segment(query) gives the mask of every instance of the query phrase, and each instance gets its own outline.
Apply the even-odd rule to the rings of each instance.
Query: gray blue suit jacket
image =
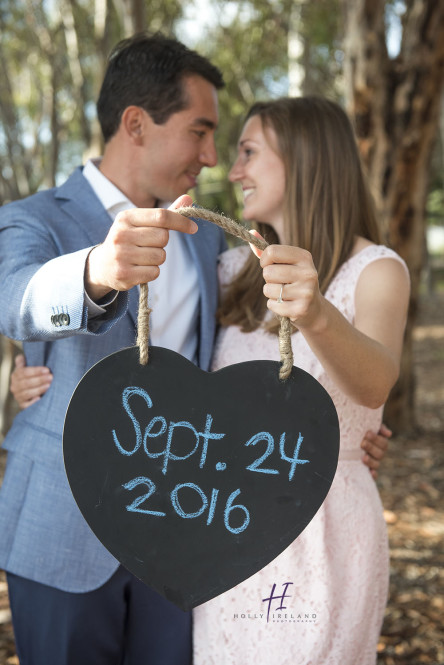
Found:
[[[8,451],[7,467],[0,493],[0,567],[10,572],[66,591],[85,592],[101,586],[116,570],[118,563],[99,542],[86,524],[70,492],[63,465],[62,435],[65,412],[74,389],[85,372],[104,356],[134,344],[138,299],[137,288],[119,295],[111,312],[89,322],[84,301],[83,276],[86,257],[91,247],[103,241],[111,224],[109,216],[78,168],[62,186],[7,205],[0,209],[0,333],[14,339],[23,340],[28,365],[48,365],[54,376],[50,390],[36,403],[19,414],[5,440],[4,446]],[[198,219],[199,231],[186,239],[198,272],[200,289],[199,366],[208,370],[214,340],[217,297],[217,257],[225,248],[223,233],[213,225]]]

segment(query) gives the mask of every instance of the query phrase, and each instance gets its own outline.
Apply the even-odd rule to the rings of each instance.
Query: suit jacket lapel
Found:
[[[93,246],[102,243],[112,225],[112,220],[86,179],[82,176],[82,168],[80,167],[56,190],[56,198],[65,200],[61,207],[65,213],[71,217],[87,236]],[[129,291],[128,312],[134,325],[136,325],[138,305],[138,289],[134,288]]]
[[[86,179],[82,176],[82,168],[79,166],[63,185],[58,188],[56,194],[56,198],[66,200],[61,205],[62,210],[69,215],[88,237],[92,245],[96,245],[102,242],[106,236],[112,223],[110,217],[97,197]]]
[[[211,329],[211,333],[209,333],[208,326],[210,317],[214,317],[214,307],[211,305],[217,301],[217,282],[215,279],[215,271],[214,258],[208,251],[205,229],[196,215],[195,220],[198,224],[200,228],[196,234],[192,235],[185,234],[185,241],[189,249],[198,273],[200,296],[199,343],[199,366],[206,368],[209,364],[212,352],[213,336],[214,325]]]

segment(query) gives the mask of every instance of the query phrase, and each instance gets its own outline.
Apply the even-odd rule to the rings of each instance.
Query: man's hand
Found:
[[[11,376],[10,385],[10,389],[19,406],[23,409],[38,401],[43,394],[47,391],[51,384],[53,376],[47,367],[41,367],[26,366],[25,356],[21,354],[15,357],[15,368]]]
[[[372,477],[376,480],[380,464],[386,453],[388,448],[388,440],[392,435],[392,431],[382,424],[378,433],[372,432],[367,432],[361,444],[361,447],[366,453],[363,460],[370,470]]]
[[[97,301],[113,290],[126,291],[137,285],[152,281],[158,277],[160,270],[159,266],[164,263],[166,256],[165,248],[169,239],[169,230],[175,230],[190,234],[196,233],[198,227],[194,221],[174,212],[175,208],[192,205],[192,198],[184,194],[176,200],[168,210],[160,208],[153,209],[135,208],[119,213],[103,243],[94,248],[89,254],[85,270],[85,289],[92,300]]]

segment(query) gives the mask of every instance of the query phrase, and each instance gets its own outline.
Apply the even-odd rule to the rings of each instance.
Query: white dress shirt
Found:
[[[149,306],[153,310],[150,317],[150,332],[151,344],[164,347],[178,352],[193,362],[197,361],[198,336],[197,332],[200,294],[197,271],[183,234],[177,231],[169,231],[169,243],[166,248],[166,261],[160,268],[160,276],[148,285],[148,296]],[[88,161],[83,170],[83,174],[113,221],[119,212],[135,207],[123,193],[99,171],[100,159]],[[106,311],[86,297],[89,315]]]

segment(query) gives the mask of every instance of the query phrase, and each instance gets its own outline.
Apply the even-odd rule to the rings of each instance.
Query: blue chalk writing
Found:
[[[211,432],[211,426],[213,422],[213,417],[209,414],[207,414],[205,428],[204,432],[200,433],[203,439],[202,453],[201,455],[200,468],[203,468],[204,464],[205,464],[208,447],[209,440],[218,440],[222,439],[225,435],[224,433],[215,433]]]
[[[183,519],[192,519],[200,517],[208,507],[208,513],[206,524],[208,526],[213,522],[216,510],[219,493],[219,489],[213,488],[211,494],[210,502],[202,489],[195,483],[187,482],[189,483],[178,483],[170,493],[171,504],[176,514]],[[227,530],[236,535],[245,530],[248,526],[250,522],[250,514],[245,505],[233,503],[236,498],[240,494],[241,490],[237,489],[229,495],[224,511],[224,524]],[[126,506],[127,511],[158,517],[162,517],[167,516],[165,512],[139,507],[146,501],[156,492],[156,485],[152,480],[144,476],[140,476],[122,485],[123,488],[130,491],[141,485],[147,486],[148,491],[134,499],[132,503]],[[186,488],[197,493],[202,503],[199,509],[193,512],[186,512],[181,504],[179,500],[179,492],[181,492]],[[236,527],[231,525],[232,513],[238,509],[244,514],[244,519],[241,525]]]
[[[280,436],[279,447],[280,453],[282,460],[290,462],[289,480],[292,480],[295,470],[297,465],[303,465],[310,462],[306,459],[299,459],[299,454],[301,445],[304,438],[299,432],[299,434],[292,457],[288,457],[285,453],[285,438],[286,434],[285,432]]]
[[[145,429],[143,441],[143,445],[145,453],[151,458],[155,458],[162,455],[162,451],[158,453],[150,453],[147,446],[147,438],[155,438],[164,434],[167,428],[167,424],[165,419],[161,416],[157,416],[153,418]],[[152,431],[153,427],[158,423],[160,423],[159,431]]]
[[[132,399],[136,397],[141,398],[148,409],[152,409],[153,402],[149,394],[142,388],[130,385],[123,390],[121,398],[122,405],[132,424],[135,437],[134,441],[122,442],[122,437],[118,435],[116,429],[112,429],[112,439],[119,453],[127,457],[135,454],[139,449],[148,457],[152,459],[160,458],[160,470],[165,477],[171,462],[186,460],[195,455],[199,468],[203,469],[207,460],[210,441],[218,441],[225,437],[225,433],[212,432],[213,418],[211,414],[206,414],[204,430],[200,431],[190,422],[185,420],[168,422],[165,417],[158,415],[153,416],[143,430],[132,408]],[[177,484],[169,494],[172,509],[181,519],[196,519],[206,513],[206,525],[209,526],[217,520],[217,514],[221,515],[224,502],[219,489],[213,488],[210,494],[191,481]],[[263,441],[266,445],[265,451],[244,468],[248,471],[271,475],[279,474],[284,461],[289,463],[288,479],[292,482],[297,467],[309,463],[309,459],[300,459],[301,446],[305,438],[300,431],[291,456],[286,453],[286,431],[280,435],[278,450],[275,455],[278,468],[271,468],[269,457],[275,452],[275,438],[270,432],[262,431],[248,438],[244,445],[248,447],[258,446]],[[155,483],[151,479],[144,476],[139,476],[121,486],[130,492],[141,486],[137,497],[125,507],[127,511],[157,517],[165,517],[167,513],[160,510],[151,510],[147,508],[147,501],[153,501],[153,495],[158,496]],[[250,525],[250,512],[244,504],[235,502],[241,493],[239,487],[230,493],[223,509],[223,520],[225,528],[234,535],[242,533]],[[227,462],[220,461],[214,464],[217,472],[227,470]],[[189,506],[185,499],[192,500],[192,511],[184,509],[184,505]],[[199,446],[202,441],[202,446],[199,457]],[[165,507],[164,498],[161,507]]]
[[[122,400],[123,406],[132,421],[136,435],[136,442],[134,448],[130,450],[125,449],[120,443],[115,430],[112,430],[113,439],[116,446],[120,453],[127,456],[133,455],[140,447],[142,439],[141,431],[139,423],[135,417],[129,404],[130,397],[134,395],[138,395],[146,401],[148,407],[152,408],[152,400],[146,391],[138,387],[126,387],[122,394]]]
[[[204,511],[208,505],[208,500],[204,493],[200,487],[193,483],[182,483],[177,485],[171,493],[171,499],[173,507],[177,514],[181,517],[186,519],[199,517]],[[178,497],[178,491],[185,487],[187,487],[197,492],[202,500],[202,504],[201,508],[197,511],[193,513],[186,513],[182,508],[179,502]]]
[[[231,493],[227,501],[226,507],[224,513],[224,522],[225,526],[231,533],[236,534],[240,533],[245,530],[248,526],[250,522],[250,514],[247,508],[242,504],[238,504],[232,505],[235,498],[240,494],[241,490],[237,489]],[[229,521],[232,511],[237,509],[241,510],[245,515],[244,521],[241,526],[235,528],[231,527]]]
[[[274,447],[274,439],[272,435],[268,432],[259,432],[259,433],[250,438],[245,444],[247,446],[252,445],[256,445],[258,442],[263,440],[268,442],[267,448],[264,454],[248,466],[246,467],[248,471],[249,470],[267,474],[277,474],[280,472],[276,469],[264,468],[259,468],[259,466],[267,457],[273,453]]]
[[[180,422],[170,422],[168,433],[167,442],[164,452],[164,462],[162,472],[166,474],[169,460],[185,460],[195,453],[199,445],[199,434],[193,426],[188,421],[182,421]],[[182,456],[176,455],[171,452],[172,442],[174,430],[179,427],[191,430],[195,437],[195,444],[193,449],[188,453]]]
[[[156,488],[155,483],[150,479],[146,477],[140,476],[124,484],[123,487],[128,490],[132,490],[139,485],[144,485],[148,488],[148,492],[136,498],[131,504],[126,506],[126,511],[135,512],[157,516],[165,516],[165,513],[160,511],[154,511],[140,508],[139,506],[155,492]]]
[[[207,521],[207,525],[208,525],[212,522],[214,515],[216,504],[217,499],[219,492],[219,490],[213,488],[212,493],[209,510]]]
[[[197,452],[202,439],[202,449],[199,464],[200,469],[205,465],[210,440],[221,440],[225,435],[224,433],[216,433],[211,431],[213,420],[212,414],[207,414],[204,430],[199,432],[189,421],[170,422],[169,425],[163,416],[154,416],[146,426],[142,438],[142,429],[130,405],[130,399],[135,395],[143,398],[150,409],[154,406],[149,394],[143,389],[135,386],[125,388],[122,393],[122,403],[125,410],[132,422],[136,436],[136,440],[132,450],[121,444],[115,429],[112,430],[113,441],[118,451],[125,456],[130,456],[136,453],[143,443],[143,451],[150,459],[163,458],[162,473],[166,475],[170,461],[186,460]],[[189,450],[181,455],[174,451],[173,443],[175,435],[182,447],[184,446],[184,429],[193,434],[193,441]],[[153,450],[150,441],[163,436],[167,432],[166,446],[161,450]]]

